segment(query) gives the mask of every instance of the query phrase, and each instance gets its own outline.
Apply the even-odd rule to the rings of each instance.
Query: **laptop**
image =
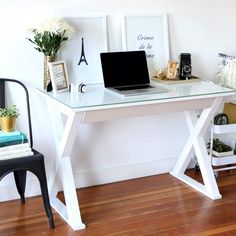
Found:
[[[123,51],[121,52],[106,52],[100,54],[102,69],[104,83],[104,87],[109,90],[123,96],[133,96],[138,95],[158,93],[167,92],[168,90],[160,86],[150,84],[150,81],[148,69],[146,55],[145,51]]]

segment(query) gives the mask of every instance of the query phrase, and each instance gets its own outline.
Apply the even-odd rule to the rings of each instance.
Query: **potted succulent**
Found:
[[[15,122],[17,117],[20,115],[19,110],[20,109],[17,109],[16,105],[13,105],[8,107],[2,108],[0,108],[0,126],[2,131],[5,132],[9,132],[14,131],[15,127]]]
[[[234,150],[228,145],[218,139],[213,139],[213,147],[212,154],[217,157],[229,156],[234,154]]]

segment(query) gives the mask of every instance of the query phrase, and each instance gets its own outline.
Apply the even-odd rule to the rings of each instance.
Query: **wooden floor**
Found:
[[[85,230],[74,232],[54,211],[54,218],[56,226],[54,230],[49,230],[47,219],[43,207],[41,197],[28,198],[25,205],[21,205],[19,201],[12,201],[0,203],[0,236],[32,236],[36,235],[49,236],[116,236],[154,236],[197,235],[201,236],[210,235],[236,235],[236,171],[229,171],[219,175],[217,179],[220,191],[223,196],[222,199],[214,201],[195,191],[170,175],[166,174],[132,180],[99,186],[81,189],[78,192],[83,220],[87,227]],[[197,178],[200,175],[195,172],[189,172]]]

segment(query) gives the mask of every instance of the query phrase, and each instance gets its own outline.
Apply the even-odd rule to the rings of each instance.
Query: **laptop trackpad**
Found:
[[[137,90],[149,88],[155,88],[153,86],[149,85],[139,85],[135,86],[132,86],[118,87],[115,88],[116,90],[121,91],[133,90]]]
[[[146,85],[144,86],[146,86],[145,88],[141,88],[133,89],[133,85],[132,88],[132,90],[128,89],[127,90],[123,88],[119,88],[119,89],[123,89],[124,90],[119,90],[116,88],[111,90],[116,91],[121,95],[123,96],[127,96],[144,95],[150,94],[161,93],[168,92],[168,89],[158,86]]]

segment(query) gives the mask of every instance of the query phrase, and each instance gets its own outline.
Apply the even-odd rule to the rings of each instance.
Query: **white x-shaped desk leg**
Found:
[[[83,119],[83,113],[78,113],[70,111],[63,113],[68,117],[64,124],[60,111],[50,103],[49,103],[53,124],[54,124],[55,136],[57,143],[57,160],[55,166],[54,175],[50,179],[48,186],[49,186],[49,191],[50,201],[52,206],[65,221],[75,230],[83,229],[86,227],[82,222],[80,211],[79,204],[76,191],[70,157],[71,150],[73,146],[76,136],[78,132],[79,126]],[[60,184],[62,184],[62,189],[64,193],[65,205],[57,196],[60,189]]]
[[[218,107],[222,100],[222,98],[215,98],[215,99],[211,107],[203,109],[200,116],[197,120],[195,111],[186,111],[185,114],[186,121],[190,132],[190,135],[184,148],[171,174],[182,181],[204,194],[212,199],[217,199],[221,198],[211,164],[211,162],[206,146],[204,139],[204,135],[209,126],[210,123]],[[193,152],[194,150],[199,165],[203,180],[204,184],[202,184],[184,174],[192,157]]]

